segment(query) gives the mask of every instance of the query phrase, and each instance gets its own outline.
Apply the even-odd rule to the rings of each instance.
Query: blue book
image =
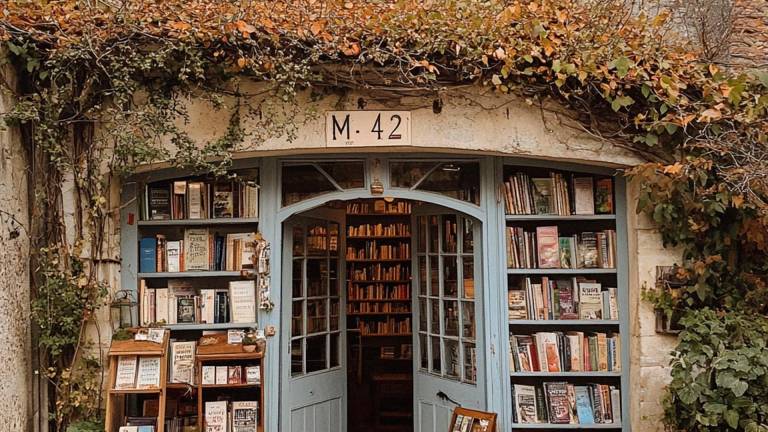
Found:
[[[154,426],[150,426],[146,425],[144,426],[138,426],[138,432],[155,432],[155,430]]]
[[[590,397],[589,390],[586,386],[575,386],[576,408],[579,424],[595,424],[594,416],[592,410],[592,405]]]
[[[156,261],[157,239],[153,237],[145,237],[140,240],[140,262],[139,271],[143,273],[157,272]]]

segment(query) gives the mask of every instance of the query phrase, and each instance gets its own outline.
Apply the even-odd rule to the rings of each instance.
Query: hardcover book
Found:
[[[258,420],[258,401],[232,401],[232,432],[257,432]]]
[[[553,196],[553,182],[551,178],[533,178],[531,180],[533,184],[533,198],[535,209],[535,214],[545,215],[554,213]]]
[[[597,283],[579,282],[579,319],[602,319],[602,305],[601,284]]]
[[[594,424],[595,422],[594,416],[592,410],[592,404],[591,402],[589,388],[585,386],[575,386],[576,402],[576,408],[579,424]]]
[[[614,213],[613,194],[613,183],[611,179],[601,179],[596,182],[596,210],[598,214],[610,214]]]
[[[570,403],[568,399],[567,383],[563,382],[546,382],[544,386],[548,403],[549,422],[555,424],[566,424],[570,423]]]
[[[508,319],[513,320],[528,319],[525,291],[521,290],[510,290],[508,293]]]
[[[233,217],[234,201],[233,196],[232,183],[216,183],[214,186],[213,209],[213,218],[229,218]]]
[[[574,213],[578,215],[591,215],[595,213],[595,208],[593,188],[593,177],[573,177],[574,201]]]
[[[182,241],[168,241],[166,244],[167,266],[167,272],[179,272],[183,271],[181,264],[182,258]]]
[[[578,319],[574,298],[574,291],[570,280],[557,280],[555,283],[558,291],[559,313],[559,318],[565,320]]]
[[[261,382],[260,370],[260,366],[247,366],[243,369],[245,369],[245,378],[246,378],[245,382],[249,384],[260,384]]]
[[[184,235],[184,246],[185,266],[187,271],[201,271],[210,269],[209,254],[209,236],[208,229],[204,228],[196,228],[192,229],[186,229]]]
[[[242,370],[241,366],[228,366],[228,373],[227,384],[241,384],[242,380]]]
[[[150,220],[167,220],[171,218],[170,197],[170,189],[168,185],[161,185],[159,186],[151,186],[148,188],[149,200],[149,214]]]
[[[189,200],[188,198],[188,219],[201,219],[206,217],[204,209],[204,201],[203,197],[205,189],[204,183],[198,182],[190,182],[188,185]]]
[[[216,384],[216,366],[202,366],[201,376],[202,384],[205,385],[212,385]]]
[[[177,297],[177,310],[176,323],[196,323],[196,313],[195,302],[194,298],[188,297]]]
[[[139,261],[140,272],[145,273],[157,272],[156,258],[157,252],[157,239],[154,237],[145,237],[140,240],[140,263]]]
[[[536,228],[536,235],[538,262],[538,268],[560,268],[560,263],[559,242],[557,226],[543,226]]]
[[[514,384],[515,408],[516,415],[518,422],[527,424],[532,423],[538,423],[537,411],[536,394],[534,386]]]
[[[215,366],[215,383],[218,385],[223,384],[227,384],[228,382],[228,367],[226,366]]]

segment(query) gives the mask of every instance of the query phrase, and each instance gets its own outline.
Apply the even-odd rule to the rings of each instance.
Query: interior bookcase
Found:
[[[621,334],[621,370],[614,372],[595,371],[583,372],[513,372],[508,361],[504,361],[502,370],[509,374],[509,378],[505,384],[507,419],[512,431],[535,430],[606,430],[629,431],[629,327],[626,213],[625,182],[620,176],[613,176],[613,170],[543,162],[533,162],[529,165],[518,165],[508,160],[503,167],[503,182],[513,173],[522,172],[534,177],[548,177],[550,172],[558,172],[567,176],[592,177],[596,179],[613,178],[614,213],[608,214],[577,215],[509,214],[505,209],[503,196],[501,202],[504,221],[504,237],[502,248],[506,245],[507,227],[520,227],[533,231],[542,226],[557,226],[560,233],[570,234],[609,229],[616,230],[616,245],[615,268],[576,268],[570,269],[506,268],[506,289],[518,289],[524,277],[539,279],[544,276],[572,278],[579,276],[597,280],[604,287],[617,287],[619,320],[600,319],[592,320],[573,319],[569,320],[509,320],[505,354],[510,352],[510,334],[523,335],[539,332],[566,332],[571,331],[617,333]],[[577,385],[594,383],[614,385],[621,390],[621,424],[533,424],[513,423],[514,400],[512,394],[513,384],[535,385],[539,386],[545,382],[569,382]],[[505,190],[502,183],[502,195]]]

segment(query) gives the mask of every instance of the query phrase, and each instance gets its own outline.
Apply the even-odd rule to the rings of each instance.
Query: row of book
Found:
[[[395,223],[385,224],[380,223],[376,224],[364,224],[352,226],[353,225],[348,226],[347,232],[350,237],[364,237],[368,236],[383,237],[405,237],[410,236],[410,224],[400,223]]]
[[[544,276],[539,283],[532,282],[531,278],[527,277],[522,280],[520,289],[508,290],[508,320],[567,320],[576,319],[585,320],[596,319],[619,320],[618,299],[618,292],[617,288],[610,287],[603,290],[602,284],[592,280],[579,277],[568,279],[554,279]]]
[[[230,401],[222,400],[220,401],[209,401],[205,402],[204,407],[205,430],[212,432],[257,432],[259,421],[259,401]]]
[[[524,269],[529,268],[616,268],[616,231],[611,229],[594,232],[584,232],[569,236],[559,237],[557,226],[541,226],[536,228],[535,232],[525,230],[521,227],[507,227],[506,246],[508,268]]]
[[[573,331],[568,333],[558,332],[539,332],[529,335],[518,335],[510,334],[510,368],[512,372],[580,372],[584,371],[617,372],[621,370],[621,343],[619,334],[595,332],[591,333]]]
[[[143,237],[140,241],[140,256],[139,262],[140,272],[146,273],[157,272],[172,272],[222,270],[231,271],[236,271],[253,268],[253,259],[255,232],[239,233],[233,233],[222,235],[211,232],[206,228],[185,229],[183,240],[168,240],[165,235],[159,234],[153,237]]]
[[[392,303],[386,302],[355,302],[347,304],[347,314],[370,314],[397,313],[410,313],[410,307],[408,304],[401,302]]]
[[[400,215],[407,215],[411,213],[412,205],[409,201],[396,201],[388,202],[383,199],[375,199],[372,204],[370,201],[354,202],[347,203],[346,212],[348,215],[363,214],[377,214]]]
[[[251,324],[256,322],[256,292],[254,280],[230,281],[227,289],[215,289],[211,288],[199,289],[194,288],[190,282],[186,280],[170,279],[166,288],[152,288],[147,286],[144,280],[140,281],[139,293],[140,305],[140,320],[142,325],[148,325],[154,323],[177,324],[207,323],[236,323]]]
[[[196,181],[174,181],[153,183],[146,186],[142,208],[142,215],[144,220],[170,220],[224,218],[240,217],[245,218],[257,218],[259,211],[259,188],[251,181],[208,182]]]
[[[348,300],[410,300],[410,286],[406,284],[387,285],[383,284],[373,284],[371,285],[362,286],[356,285],[350,285],[348,288]]]
[[[354,281],[397,281],[410,280],[411,275],[410,269],[410,265],[400,264],[372,264],[366,266],[351,268],[349,274],[349,280]]]
[[[361,335],[366,336],[389,335],[407,335],[411,333],[411,318],[405,318],[399,319],[397,318],[388,318],[383,321],[360,321],[358,324]]]
[[[557,172],[550,172],[548,177],[532,178],[527,173],[517,172],[512,175],[504,182],[505,192],[505,205],[507,214],[514,215],[559,215],[564,216],[573,215],[614,214],[613,189],[613,180],[609,178],[594,179],[593,177],[581,177],[571,174],[567,177]]]
[[[365,242],[364,248],[353,247],[351,246],[347,247],[346,260],[376,260],[399,259],[410,259],[410,243],[399,243],[395,245],[389,244],[383,244],[376,240],[370,240]]]
[[[202,366],[201,377],[201,385],[233,385],[250,384],[254,385],[261,384],[261,371],[259,365],[221,365],[217,366]]]
[[[612,385],[598,384],[575,385],[567,382],[545,382],[537,386],[516,384],[512,385],[513,415],[513,423],[524,424],[621,424],[621,394],[619,389]]]

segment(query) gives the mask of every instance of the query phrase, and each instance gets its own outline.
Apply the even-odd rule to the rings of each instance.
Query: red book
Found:
[[[538,264],[538,268],[560,268],[560,263],[559,242],[557,226],[544,226],[536,228]]]

